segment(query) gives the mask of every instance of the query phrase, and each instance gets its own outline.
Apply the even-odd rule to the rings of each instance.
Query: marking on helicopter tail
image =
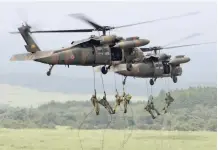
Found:
[[[33,44],[31,45],[31,49],[33,49],[37,47],[35,46],[37,45]]]

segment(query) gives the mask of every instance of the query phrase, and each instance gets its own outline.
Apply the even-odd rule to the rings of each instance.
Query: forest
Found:
[[[165,91],[163,90],[156,96],[154,98],[154,104],[161,113],[162,114],[153,120],[148,112],[144,110],[147,101],[130,102],[128,106],[128,111],[125,115],[123,112],[123,104],[118,108],[118,112],[113,115],[109,115],[107,111],[102,107],[100,109],[100,115],[96,116],[92,106],[90,100],[80,101],[73,100],[63,103],[52,101],[35,108],[18,108],[1,105],[0,110],[0,127],[5,128],[21,129],[22,128],[45,128],[54,129],[58,126],[68,126],[70,130],[79,128],[84,129],[102,129],[106,128],[111,129],[127,129],[162,130],[194,131],[217,131],[217,87],[190,87],[187,89],[178,89],[171,91],[171,94],[175,100],[169,108],[168,113],[163,114],[162,109],[164,106]],[[114,106],[114,101],[109,101],[112,106]]]

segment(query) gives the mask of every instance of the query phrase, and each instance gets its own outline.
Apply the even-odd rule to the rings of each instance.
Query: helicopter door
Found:
[[[110,51],[110,47],[107,45],[103,45],[105,46],[94,46],[95,52],[95,64],[100,64],[98,65],[106,64],[111,62]]]
[[[160,62],[154,62],[154,76],[158,77],[163,75],[163,64]]]

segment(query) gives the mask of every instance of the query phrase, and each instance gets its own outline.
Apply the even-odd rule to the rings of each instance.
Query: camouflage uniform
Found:
[[[154,104],[152,100],[153,100],[153,99],[152,95],[150,99],[149,99],[147,104],[145,108],[144,109],[150,113],[153,119],[155,119],[156,118],[153,113],[152,110],[153,110],[158,114],[156,115],[160,115],[160,114],[156,108],[155,109]]]
[[[162,109],[166,111],[163,113],[167,113],[167,110],[170,105],[174,100],[174,99],[171,95],[169,91],[167,94],[166,92],[166,99],[165,97],[166,106]]]
[[[127,104],[129,104],[130,100],[130,99],[133,97],[129,94],[126,95],[125,92],[123,96],[124,102],[124,113],[128,112],[127,111]]]
[[[98,102],[107,109],[110,114],[114,114],[114,111],[110,105],[106,98],[106,94],[105,92],[103,98]]]
[[[97,97],[96,99],[96,95],[92,95],[91,101],[95,109],[96,115],[99,115],[100,108],[98,102]]]
[[[116,112],[117,105],[118,107],[123,100],[122,97],[118,95],[118,92],[115,96],[116,100],[115,101],[115,105],[114,112]]]

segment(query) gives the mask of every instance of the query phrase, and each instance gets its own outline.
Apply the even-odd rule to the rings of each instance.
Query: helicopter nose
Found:
[[[189,56],[188,58],[186,55],[185,60],[186,58],[186,62],[189,62],[191,60]]]

